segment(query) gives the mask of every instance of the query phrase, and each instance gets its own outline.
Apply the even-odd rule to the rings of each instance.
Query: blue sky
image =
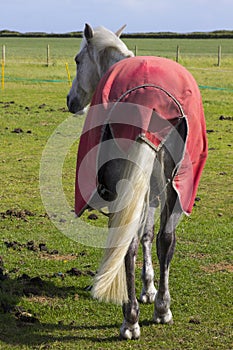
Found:
[[[35,31],[44,31],[50,33],[65,33],[65,32],[82,30],[86,21],[94,26],[102,25],[114,31],[123,24],[127,24],[126,32],[133,33],[131,32],[169,31],[185,33],[195,31],[210,31],[220,29],[226,29],[233,30],[233,0],[113,0],[15,0],[2,1],[0,12],[0,30],[4,29],[17,30],[22,32]]]

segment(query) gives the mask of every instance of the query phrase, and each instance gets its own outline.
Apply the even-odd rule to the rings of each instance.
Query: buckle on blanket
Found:
[[[99,183],[97,187],[97,191],[101,198],[102,198],[106,201],[110,202],[114,200],[116,197],[116,193],[111,191],[104,186],[104,185]]]

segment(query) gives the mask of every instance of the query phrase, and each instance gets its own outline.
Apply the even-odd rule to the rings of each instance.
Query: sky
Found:
[[[166,31],[184,33],[196,31],[210,31],[223,29],[228,30],[233,30],[233,0],[9,0],[5,1],[1,0],[2,4],[0,8],[0,30],[6,29],[24,32],[32,32],[64,33],[72,31],[82,31],[86,22],[94,26],[102,25],[109,29],[115,31],[124,24],[128,24],[124,32],[130,33],[139,32],[162,32]]]

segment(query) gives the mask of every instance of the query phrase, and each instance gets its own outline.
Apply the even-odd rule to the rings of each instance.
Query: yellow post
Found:
[[[72,86],[71,77],[70,75],[68,63],[65,63],[67,74],[69,86]]]
[[[1,76],[2,74],[1,81],[1,87],[3,91],[4,89],[4,87],[5,83],[4,85],[5,81],[4,82],[5,77],[4,74],[5,74],[4,70],[5,66],[4,60],[2,58],[2,72]]]

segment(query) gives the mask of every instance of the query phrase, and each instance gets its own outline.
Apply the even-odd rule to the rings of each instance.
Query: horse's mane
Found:
[[[116,34],[102,26],[97,26],[99,27],[94,28],[94,35],[92,39],[91,40],[92,44],[96,47],[97,51],[100,52],[104,50],[105,48],[110,47],[114,48],[118,50],[123,54],[129,56],[133,56],[133,54]],[[81,46],[83,47],[86,43],[86,40],[84,36],[83,41]]]

